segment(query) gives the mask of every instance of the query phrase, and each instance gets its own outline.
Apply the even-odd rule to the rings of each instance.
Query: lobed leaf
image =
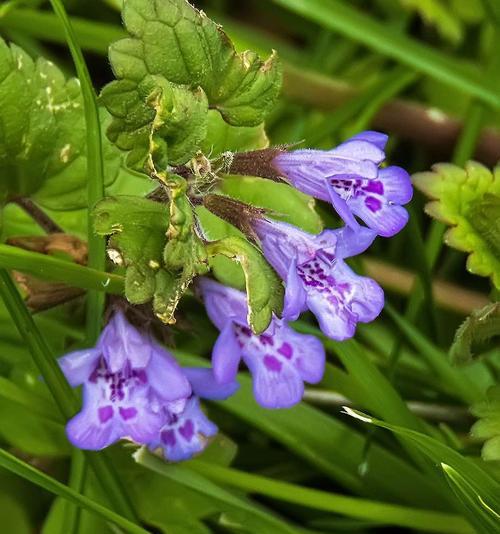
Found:
[[[485,461],[500,460],[500,386],[496,385],[489,389],[485,400],[473,406],[472,413],[480,419],[472,426],[471,433],[472,437],[485,442],[482,451],[482,456]]]
[[[109,55],[114,72],[118,80],[105,87],[102,93],[102,101],[115,118],[108,132],[109,136],[120,148],[129,151],[128,164],[144,171],[144,163],[150,154],[161,170],[165,170],[167,160],[172,163],[186,163],[205,142],[209,122],[208,109],[217,110],[228,124],[239,127],[257,127],[274,104],[280,90],[281,72],[275,53],[265,62],[252,52],[237,53],[229,39],[220,27],[184,0],[126,0],[123,10],[123,22],[130,36],[111,45]]]
[[[490,276],[494,285],[500,289],[500,166],[492,172],[477,162],[468,162],[464,170],[452,164],[439,164],[433,166],[433,172],[417,173],[413,178],[415,186],[433,200],[425,206],[428,214],[452,227],[445,235],[445,242],[451,247],[470,253],[467,262],[467,268],[470,272],[483,276]]]
[[[469,363],[473,361],[475,357],[472,350],[476,345],[481,344],[494,337],[500,335],[500,302],[496,302],[487,305],[479,310],[475,310],[462,324],[456,332],[453,343],[450,349],[450,357],[453,362],[458,364]]]
[[[54,209],[75,209],[87,206],[87,170],[85,120],[80,85],[76,78],[66,80],[61,71],[51,62],[41,58],[35,62],[21,49],[15,45],[8,45],[0,38],[0,100],[2,104],[0,111],[0,171],[3,177],[0,187],[0,205],[18,196],[30,197],[43,206]],[[105,177],[107,186],[117,177],[120,165],[120,155],[108,141],[104,146]],[[101,120],[107,122],[107,113],[102,109]]]

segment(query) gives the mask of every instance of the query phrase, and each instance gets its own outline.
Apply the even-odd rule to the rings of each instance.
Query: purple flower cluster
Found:
[[[398,167],[381,168],[387,136],[376,132],[363,132],[330,151],[308,150],[277,153],[272,164],[296,188],[319,199],[330,201],[346,225],[339,229],[328,229],[315,236],[284,222],[277,222],[259,215],[249,221],[266,258],[286,284],[283,317],[274,317],[266,331],[257,336],[248,323],[247,296],[238,290],[224,286],[208,278],[199,278],[197,285],[210,319],[221,332],[212,352],[212,368],[181,368],[172,355],[147,334],[132,326],[121,311],[115,312],[94,348],[70,353],[59,362],[71,386],[83,385],[83,409],[67,424],[67,436],[74,445],[83,449],[99,450],[121,439],[129,439],[161,454],[170,461],[184,460],[203,450],[209,438],[216,434],[217,428],[201,411],[199,398],[223,400],[237,391],[236,377],[242,359],[252,375],[254,396],[257,402],[265,408],[288,408],[301,401],[305,382],[313,384],[322,380],[325,364],[325,353],[322,343],[314,336],[297,333],[287,323],[297,319],[302,312],[309,310],[315,315],[323,333],[334,340],[344,340],[354,336],[357,323],[373,321],[381,311],[384,303],[383,291],[374,280],[356,274],[346,263],[346,259],[364,252],[378,235],[393,236],[407,223],[408,215],[402,205],[411,200],[412,190],[408,174]],[[362,226],[355,217],[364,221],[367,226]]]
[[[203,368],[181,368],[173,357],[149,335],[143,334],[129,323],[122,312],[118,311],[113,315],[94,348],[69,353],[58,361],[71,386],[83,385],[83,406],[81,411],[68,422],[66,430],[70,442],[81,449],[100,450],[121,439],[129,439],[154,450],[161,449],[166,459],[174,461],[184,460],[203,449],[208,438],[217,432],[217,427],[206,418],[199,406],[199,398],[222,399],[232,395],[238,387],[236,381],[229,381],[222,385],[216,383],[211,370]]]

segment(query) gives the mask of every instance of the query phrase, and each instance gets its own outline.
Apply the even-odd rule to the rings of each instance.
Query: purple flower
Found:
[[[83,384],[83,406],[81,412],[68,422],[66,429],[69,440],[80,449],[100,450],[123,438],[128,438],[138,443],[146,444],[156,437],[164,421],[161,404],[186,399],[191,395],[191,386],[184,373],[173,357],[149,336],[143,334],[127,322],[123,313],[119,311],[113,315],[94,348],[73,352],[60,359],[59,363],[70,384],[75,387]]]
[[[201,452],[206,447],[210,438],[217,434],[218,430],[217,426],[208,419],[200,407],[199,397],[218,400],[224,399],[230,396],[238,389],[238,385],[234,380],[222,385],[216,382],[210,369],[200,368],[185,368],[184,372],[190,381],[194,394],[187,401],[167,403],[163,407],[165,415],[165,422],[155,440],[147,445],[153,451],[161,450],[163,456],[170,461],[175,462],[186,460]]]
[[[404,227],[408,219],[408,213],[402,206],[412,199],[412,188],[409,174],[402,167],[392,166],[378,168],[385,158],[384,150],[388,136],[377,132],[367,131],[356,135],[332,150],[318,150],[306,149],[280,153],[273,159],[273,166],[298,189],[314,197],[330,202],[344,221],[353,228],[358,227],[357,216],[381,236],[389,237],[394,235]]]
[[[356,275],[343,260],[362,252],[371,244],[376,235],[372,230],[361,226],[356,230],[346,227],[335,230],[325,230],[319,235],[309,234],[289,224],[265,219],[254,219],[253,227],[260,240],[266,258],[286,283],[285,303],[283,315],[286,319],[295,320],[301,312],[308,308],[314,313],[324,334],[332,339],[343,340],[354,336],[357,322],[369,322],[375,319],[382,310],[384,302],[383,290],[373,279]]]
[[[230,382],[235,378],[242,358],[252,374],[254,395],[258,403],[267,408],[283,408],[292,406],[302,399],[304,388],[304,382],[313,383],[319,382],[323,375],[325,363],[325,353],[321,342],[313,336],[300,334],[291,329],[284,321],[274,318],[268,328],[263,334],[257,335],[252,332],[247,322],[247,302],[245,293],[224,286],[207,278],[200,278],[199,283],[209,317],[221,332],[213,350],[212,360],[213,372],[217,381],[222,384]]]

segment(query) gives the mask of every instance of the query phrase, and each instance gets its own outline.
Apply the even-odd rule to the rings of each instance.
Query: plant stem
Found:
[[[13,202],[23,209],[47,234],[55,233],[64,233],[64,230],[54,221],[39,207],[29,198],[19,197],[13,200]]]

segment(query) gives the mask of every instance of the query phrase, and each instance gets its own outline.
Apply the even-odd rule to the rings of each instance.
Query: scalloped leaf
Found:
[[[474,439],[485,441],[482,450],[482,456],[485,461],[496,461],[500,460],[500,384],[490,388],[487,393],[487,397],[485,401],[474,406],[471,411],[479,420],[471,427],[471,434]]]
[[[44,207],[60,210],[82,208],[87,206],[87,178],[85,122],[81,90],[78,80],[74,78],[66,79],[60,70],[52,63],[42,58],[34,61],[20,48],[13,44],[9,46],[0,38],[0,172],[2,176],[0,191],[0,205],[17,196],[30,197]],[[109,186],[116,178],[120,168],[121,154],[104,138],[105,182]],[[102,109],[102,120],[106,123],[108,114]]]
[[[113,262],[118,265],[122,265],[126,268],[125,291],[127,299],[134,304],[140,304],[150,301],[157,294],[158,282],[158,274],[161,269],[163,253],[166,243],[166,232],[169,222],[168,206],[150,200],[132,196],[119,196],[105,198],[97,204],[94,210],[94,227],[97,234],[110,237],[108,244],[108,254]]]
[[[143,165],[150,153],[160,170],[164,170],[167,163],[186,163],[201,146],[206,137],[208,121],[208,109],[217,110],[228,124],[239,127],[254,127],[260,124],[275,102],[281,86],[281,69],[274,53],[266,62],[251,52],[237,53],[230,40],[220,27],[184,0],[125,0],[123,11],[123,22],[130,36],[111,45],[109,53],[110,62],[118,80],[105,87],[101,99],[115,118],[109,131],[110,138],[122,149],[129,151],[128,163],[137,169],[144,170]]]
[[[489,304],[478,310],[473,311],[471,315],[464,321],[457,331],[452,345],[450,349],[450,359],[456,364],[463,364],[472,362],[476,356],[472,351],[476,346],[481,345],[488,340],[495,337],[500,336],[500,302]]]
[[[493,173],[477,162],[468,162],[464,169],[448,163],[433,165],[433,172],[425,172],[414,175],[413,180],[416,187],[433,200],[426,205],[426,213],[452,227],[445,233],[445,243],[454,248],[470,253],[467,262],[467,268],[471,273],[483,276],[490,276],[494,285],[500,289],[500,167],[496,168]]]

